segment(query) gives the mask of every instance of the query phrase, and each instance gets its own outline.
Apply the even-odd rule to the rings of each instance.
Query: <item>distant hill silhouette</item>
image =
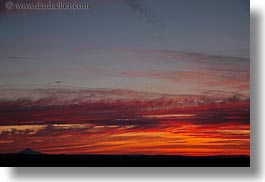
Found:
[[[250,156],[185,156],[163,155],[88,155],[51,155],[47,154],[39,155],[34,154],[43,154],[28,148],[19,153],[13,154],[0,154],[0,166],[3,167],[56,167],[67,167],[65,166],[74,167],[72,166],[79,167],[250,167]]]
[[[27,148],[22,151],[17,154],[21,154],[34,155],[38,155],[42,154],[42,153],[35,151],[34,150],[30,148]]]

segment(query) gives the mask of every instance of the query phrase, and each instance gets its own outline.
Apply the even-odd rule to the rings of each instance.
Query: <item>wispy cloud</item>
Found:
[[[126,125],[135,125],[156,122],[156,119],[143,117],[147,115],[152,115],[156,113],[161,114],[176,114],[176,112],[180,112],[180,114],[196,114],[195,111],[201,112],[207,109],[209,113],[212,106],[214,109],[216,104],[217,109],[212,111],[219,116],[226,115],[223,111],[223,109],[229,114],[226,110],[226,106],[231,106],[230,110],[233,111],[236,107],[241,108],[241,106],[248,109],[248,104],[243,105],[243,103],[248,102],[248,98],[241,96],[234,95],[226,97],[219,96],[189,95],[176,95],[156,94],[126,90],[93,90],[73,91],[64,89],[58,90],[59,89],[51,90],[43,90],[43,92],[47,91],[48,96],[42,96],[37,99],[34,95],[28,95],[20,98],[8,100],[2,100],[0,103],[0,108],[3,111],[0,116],[0,121],[2,125],[15,124],[27,124],[34,123],[39,124],[80,123],[89,123],[105,125],[122,125],[122,123]],[[220,119],[208,117],[208,120],[212,120],[214,122],[221,121]],[[199,121],[201,117],[197,117],[196,120]],[[228,121],[224,116],[223,121]],[[192,111],[188,111],[188,108],[192,108]],[[197,110],[200,108],[206,108],[202,110]],[[222,104],[221,107],[217,104]],[[209,108],[206,106],[211,105]]]
[[[16,62],[15,61],[19,62],[28,61],[35,61],[40,59],[38,58],[37,58],[29,56],[3,56],[2,55],[1,60],[7,62],[12,61]]]
[[[164,24],[162,20],[154,13],[150,7],[146,6],[142,0],[126,0],[126,1],[128,5],[132,10],[140,15],[146,23],[152,26],[154,32],[152,32],[154,35],[154,39],[161,41],[167,42],[166,35],[165,37],[164,30]]]
[[[192,85],[196,86],[197,85],[207,90],[209,88],[225,88],[229,90],[230,88],[242,90],[241,89],[249,90],[249,72],[234,72],[229,70],[225,70],[226,71],[230,72],[229,74],[225,73],[224,75],[224,70],[223,70],[219,70],[220,72],[215,71],[215,72],[211,71],[207,72],[203,71],[160,71],[158,70],[156,71],[152,70],[154,71],[138,72],[129,71],[125,72],[121,72],[122,76],[135,77],[151,78],[165,80],[184,85]]]

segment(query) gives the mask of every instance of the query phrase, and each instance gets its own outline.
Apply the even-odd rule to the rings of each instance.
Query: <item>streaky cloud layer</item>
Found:
[[[29,145],[42,152],[53,154],[65,153],[72,154],[92,153],[103,154],[160,154],[195,155],[243,155],[249,155],[249,99],[242,96],[224,96],[216,97],[200,95],[177,95],[148,93],[129,90],[112,90],[108,89],[82,90],[51,89],[41,90],[34,90],[19,90],[25,99],[12,97],[11,94],[19,95],[17,90],[10,94],[9,100],[2,100],[0,104],[1,111],[0,118],[2,127],[0,131],[2,148],[1,152],[10,152],[19,150],[23,145]]]

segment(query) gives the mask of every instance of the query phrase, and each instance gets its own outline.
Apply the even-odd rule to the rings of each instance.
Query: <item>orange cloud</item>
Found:
[[[79,105],[63,105],[62,99],[58,104],[51,105],[45,102],[37,100],[37,104],[29,100],[11,101],[0,104],[5,111],[0,113],[1,120],[5,121],[0,128],[0,134],[1,138],[0,147],[0,153],[15,152],[27,147],[31,147],[44,153],[57,154],[61,153],[74,154],[85,154],[89,153],[104,154],[148,154],[197,155],[249,155],[250,129],[249,104],[249,100],[231,99],[224,99],[220,102],[213,98],[209,101],[211,97],[189,96],[174,97],[169,94],[168,98],[164,96],[158,99],[147,99],[143,101],[135,100],[129,97],[124,100],[113,101],[83,102]],[[132,92],[126,91],[126,95],[128,94]],[[185,100],[186,105],[181,102]]]

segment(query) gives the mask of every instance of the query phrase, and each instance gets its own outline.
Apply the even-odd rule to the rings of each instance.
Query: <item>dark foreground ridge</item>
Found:
[[[198,157],[184,156],[160,155],[49,155],[43,154],[35,155],[29,154],[20,153],[16,154],[0,154],[0,166],[3,167],[73,167],[71,166],[78,167],[250,167],[250,156],[202,156]]]

